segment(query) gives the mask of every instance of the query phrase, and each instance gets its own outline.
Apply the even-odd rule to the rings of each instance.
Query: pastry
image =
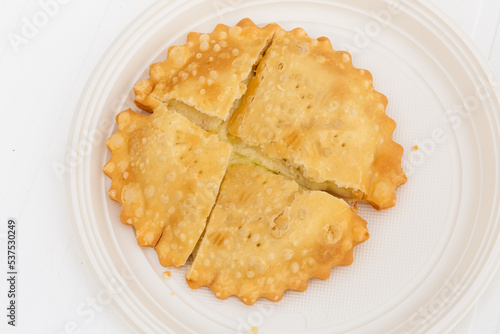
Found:
[[[394,206],[396,202],[394,190],[407,180],[401,168],[402,147],[391,139],[396,123],[385,114],[387,98],[373,89],[372,76],[368,71],[353,67],[350,55],[346,52],[334,51],[327,38],[311,39],[302,29],[298,28],[288,32],[281,30],[276,33],[270,47],[261,61],[238,110],[234,114],[229,125],[229,134],[235,138],[240,146],[247,146],[246,152],[253,151],[261,163],[276,168],[279,172],[299,179],[301,183],[312,189],[325,190],[343,198],[353,201],[363,200],[378,209],[384,209]]]
[[[218,298],[224,299],[234,294],[247,304],[253,304],[260,296],[275,301],[280,300],[285,290],[305,291],[309,278],[328,279],[332,267],[348,265],[353,262],[353,247],[367,240],[369,236],[365,221],[354,213],[346,202],[321,191],[312,191],[302,188],[294,181],[247,163],[237,163],[230,166],[222,184],[219,195],[208,224],[207,229],[193,263],[185,276],[190,287],[197,288],[205,285],[209,286]]]
[[[184,264],[196,245],[205,227],[207,219],[214,203],[229,160],[231,148],[227,143],[220,142],[217,137],[206,132],[179,115],[165,109],[156,111],[152,116],[141,115],[129,109],[117,115],[118,130],[106,143],[112,154],[110,160],[104,167],[104,172],[113,180],[108,194],[111,199],[121,204],[121,222],[134,226],[138,244],[143,247],[154,247],[163,266],[180,266]]]
[[[248,80],[275,32],[280,27],[274,23],[260,29],[250,19],[244,19],[235,26],[231,27],[221,24],[217,25],[214,31],[209,34],[192,32],[188,35],[186,45],[169,47],[167,59],[163,62],[154,64],[150,67],[150,78],[135,85],[134,90],[136,94],[135,103],[144,110],[152,112],[156,108],[163,103],[183,114],[207,130],[213,130],[230,116],[233,110],[233,103],[240,98],[246,90]]]
[[[359,200],[381,210],[396,205],[395,189],[407,181],[401,166],[402,147],[391,139],[396,123],[386,115],[387,98],[374,89],[371,74],[366,70],[355,68],[347,52],[333,50],[328,38],[311,39],[300,27],[288,32],[273,23],[260,28],[247,18],[232,27],[220,24],[210,34],[190,33],[185,45],[170,47],[165,61],[150,66],[150,78],[135,84],[135,104],[153,115],[143,115],[128,109],[117,116],[118,131],[106,142],[112,156],[103,171],[112,179],[109,197],[122,205],[120,218],[123,223],[134,226],[138,244],[143,247],[154,247],[163,266],[183,266],[191,255],[192,263],[186,275],[187,284],[194,289],[208,285],[219,299],[237,295],[245,304],[252,304],[261,297],[279,301],[287,289],[304,291],[310,278],[328,279],[332,267],[352,264],[354,247],[369,238],[365,221],[354,212]]]

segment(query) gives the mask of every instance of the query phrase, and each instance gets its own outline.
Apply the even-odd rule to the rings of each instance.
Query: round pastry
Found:
[[[135,227],[138,244],[143,247],[154,247],[163,266],[183,266],[191,254],[193,260],[185,278],[192,289],[208,285],[219,299],[235,295],[247,304],[253,304],[260,296],[277,302],[287,289],[304,291],[311,277],[328,279],[332,267],[352,264],[353,248],[369,238],[365,221],[354,212],[357,202],[362,201],[381,211],[396,205],[395,189],[407,181],[401,167],[402,147],[391,139],[396,123],[386,115],[387,98],[373,88],[372,75],[366,70],[354,68],[349,53],[333,50],[328,38],[311,39],[300,27],[288,32],[274,23],[260,28],[247,18],[232,27],[219,24],[211,34],[189,33],[186,45],[169,47],[167,59],[150,67],[150,78],[135,85],[136,105],[153,115],[144,115],[128,109],[117,116],[118,131],[106,142],[112,156],[103,171],[113,180],[108,196],[122,205],[121,222]]]

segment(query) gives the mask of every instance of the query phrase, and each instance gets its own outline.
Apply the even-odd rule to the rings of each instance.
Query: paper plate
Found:
[[[499,97],[493,90],[498,87],[484,61],[464,38],[435,12],[416,1],[401,2],[336,0],[290,1],[268,0],[162,1],[139,15],[105,53],[89,80],[76,110],[70,142],[74,164],[70,178],[70,191],[75,220],[83,251],[97,279],[113,297],[115,306],[137,331],[145,333],[347,333],[442,333],[451,328],[472,306],[490,280],[500,261],[499,223]],[[333,269],[331,278],[325,281],[313,279],[305,293],[287,292],[279,304],[262,299],[252,306],[246,306],[234,297],[220,301],[208,289],[190,290],[184,280],[185,268],[171,269],[172,277],[166,278],[153,250],[137,247],[133,229],[119,222],[119,206],[107,197],[110,180],[101,171],[110,154],[103,143],[116,129],[114,118],[119,111],[132,106],[132,88],[134,83],[146,77],[149,64],[165,57],[167,46],[184,43],[189,31],[211,32],[217,23],[233,25],[247,16],[260,25],[276,22],[287,29],[302,27],[313,37],[328,36],[335,48],[351,52],[354,65],[372,72],[376,89],[389,97],[387,112],[398,124],[393,138],[405,148],[403,166],[410,180],[397,191],[398,205],[380,213],[363,204],[358,213],[368,221],[371,240],[355,248],[355,260],[352,266]]]

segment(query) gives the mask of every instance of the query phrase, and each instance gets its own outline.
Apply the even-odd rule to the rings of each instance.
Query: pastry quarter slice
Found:
[[[184,264],[191,253],[204,229],[226,170],[231,150],[229,145],[218,140],[216,136],[208,133],[181,116],[164,109],[159,109],[151,116],[141,115],[129,109],[117,115],[118,131],[108,139],[107,145],[112,154],[110,160],[104,167],[104,173],[111,178],[112,182],[109,193],[110,198],[122,205],[120,218],[123,224],[134,225],[138,244],[143,247],[154,247],[163,266],[180,266]]]
[[[352,201],[362,200],[373,205],[377,210],[394,206],[396,202],[395,189],[407,180],[401,167],[402,147],[391,139],[396,123],[386,115],[387,98],[373,89],[372,76],[368,71],[353,67],[350,56],[347,52],[333,51],[328,38],[310,39],[302,29],[298,28],[289,32],[277,31],[269,48],[261,61],[240,105],[229,122],[228,131],[238,151],[254,158],[257,162],[296,179],[309,188],[324,190]]]
[[[136,96],[135,103],[141,108],[147,111],[152,111],[162,103],[166,103],[169,107],[184,115],[205,129],[213,130],[232,113],[234,102],[240,98],[246,90],[248,78],[253,74],[254,67],[261,57],[279,26],[273,23],[262,28],[257,27],[250,19],[244,19],[235,26],[231,27],[221,24],[217,25],[213,33],[205,34],[192,32],[188,35],[186,45],[169,47],[167,59],[163,62],[154,64],[150,67],[150,78],[136,84],[134,88]]]
[[[303,189],[295,182],[256,166],[244,163],[237,163],[230,166],[222,184],[220,192],[195,259],[186,275],[187,284],[193,289],[208,285],[218,298],[224,299],[234,294],[247,304],[253,304],[260,296],[275,301],[280,300],[286,289],[304,291],[310,278],[328,279],[332,267],[350,265],[353,260],[353,247],[367,240],[369,236],[365,221],[354,213],[346,202],[321,191],[311,191]]]

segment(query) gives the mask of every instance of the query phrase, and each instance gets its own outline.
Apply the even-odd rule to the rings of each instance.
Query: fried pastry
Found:
[[[165,103],[201,126],[205,129],[213,130],[231,114],[234,102],[240,98],[246,90],[248,79],[279,26],[274,23],[262,28],[257,27],[250,19],[241,20],[236,26],[231,27],[221,24],[217,25],[214,31],[209,34],[191,32],[187,37],[187,43],[183,46],[174,46],[169,48],[167,58],[164,62],[153,64],[150,68],[150,78],[136,84],[134,88],[136,96],[135,103],[141,108],[147,111],[152,111],[162,103]]]
[[[354,213],[346,202],[321,191],[311,191],[301,188],[297,183],[282,176],[274,174],[262,168],[243,163],[237,163],[230,166],[222,184],[219,195],[208,224],[207,229],[193,263],[186,275],[187,284],[192,288],[198,288],[207,284],[218,298],[224,299],[234,294],[247,304],[253,304],[260,296],[278,302],[286,289],[304,291],[310,278],[328,279],[332,267],[348,265],[353,262],[353,247],[367,240],[369,236],[365,221]]]
[[[134,226],[138,244],[143,247],[154,247],[163,266],[182,266],[191,254],[193,260],[185,279],[192,289],[207,286],[222,300],[234,294],[249,306],[262,297],[278,302],[286,290],[304,291],[310,278],[327,279],[333,267],[352,264],[353,248],[369,238],[366,222],[348,206],[362,200],[377,209],[385,209],[396,205],[395,189],[407,181],[401,166],[402,147],[391,139],[396,123],[386,115],[387,98],[374,89],[370,72],[354,67],[348,52],[334,51],[328,38],[311,39],[301,28],[286,32],[274,23],[260,28],[247,18],[232,27],[220,24],[209,34],[190,32],[185,45],[169,47],[167,59],[150,67],[150,77],[134,86],[136,105],[153,115],[142,115],[128,109],[117,116],[118,130],[106,143],[112,154],[103,171],[112,179],[109,197],[122,205],[120,217],[123,223]]]
[[[401,167],[402,147],[393,141],[391,137],[396,125],[385,113],[388,98],[373,89],[372,76],[368,71],[353,67],[350,56],[347,52],[333,51],[328,38],[310,39],[302,29],[298,28],[289,32],[281,30],[277,31],[269,48],[261,61],[244,97],[229,123],[229,134],[234,137],[234,144],[242,154],[254,156],[259,163],[297,179],[308,188],[326,190],[338,196],[354,201],[362,200],[373,205],[377,209],[384,209],[394,206],[396,202],[394,190],[407,180]]]
[[[231,151],[230,145],[219,141],[216,136],[208,133],[181,116],[163,108],[158,110],[151,116],[142,115],[128,109],[117,116],[118,130],[106,143],[113,155],[104,167],[104,172],[111,178],[112,182],[109,192],[110,198],[122,205],[120,218],[123,224],[134,225],[138,244],[143,247],[154,247],[163,266],[180,266],[184,264],[191,253],[204,229],[209,215],[218,193],[220,184],[225,173]]]

